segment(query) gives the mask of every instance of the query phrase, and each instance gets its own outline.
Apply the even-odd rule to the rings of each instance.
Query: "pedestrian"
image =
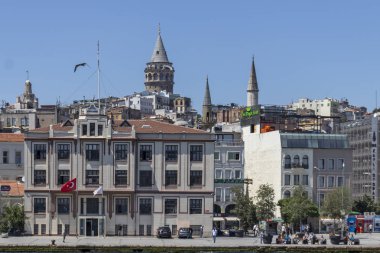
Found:
[[[63,243],[65,243],[66,236],[67,234],[66,227],[67,226],[63,225]]]
[[[217,234],[217,231],[215,227],[214,227],[212,231],[212,235],[214,243],[215,243]]]
[[[260,243],[263,244],[263,239],[264,235],[263,231],[260,231]]]
[[[203,238],[203,232],[204,228],[202,224],[200,227],[200,238]]]
[[[189,228],[189,231],[187,239],[188,237],[188,239],[191,238],[192,238],[192,228]]]
[[[285,225],[283,224],[281,228],[281,233],[284,234],[285,232]]]
[[[372,234],[372,224],[369,224],[368,229],[369,227],[369,233]]]

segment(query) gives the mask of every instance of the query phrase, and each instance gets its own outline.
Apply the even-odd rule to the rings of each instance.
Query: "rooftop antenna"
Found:
[[[98,94],[98,99],[99,113],[100,115],[100,69],[99,52],[99,41],[98,39],[97,48],[97,78]]]
[[[26,80],[29,80],[29,72],[30,71],[26,70],[26,74],[27,76]]]
[[[377,106],[377,96],[378,98],[377,93],[377,89],[375,92],[375,109],[379,108]]]

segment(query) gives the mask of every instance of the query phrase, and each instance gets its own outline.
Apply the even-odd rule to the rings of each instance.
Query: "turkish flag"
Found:
[[[65,183],[61,188],[61,192],[70,192],[76,190],[76,178],[73,179]]]

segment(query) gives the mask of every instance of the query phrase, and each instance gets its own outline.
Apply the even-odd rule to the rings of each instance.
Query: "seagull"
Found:
[[[81,64],[76,64],[74,68],[74,71],[75,73],[78,67],[83,67],[89,64],[85,63],[79,63]]]

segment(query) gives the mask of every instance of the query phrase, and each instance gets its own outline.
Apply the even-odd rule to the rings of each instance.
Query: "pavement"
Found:
[[[231,248],[254,247],[263,247],[267,246],[278,247],[319,247],[335,248],[340,247],[344,248],[349,247],[368,248],[373,249],[378,248],[380,251],[380,233],[374,233],[372,234],[364,233],[362,234],[358,234],[354,237],[360,239],[360,245],[332,245],[326,234],[323,238],[327,238],[327,245],[304,245],[300,244],[282,245],[275,245],[275,237],[274,237],[271,245],[264,244],[260,244],[260,238],[248,236],[248,237],[216,237],[216,243],[214,243],[212,237],[204,238],[195,237],[192,239],[179,239],[175,237],[171,239],[159,239],[155,237],[139,236],[122,236],[94,237],[83,237],[67,236],[64,244],[62,236],[26,236],[16,237],[0,238],[0,247],[25,246],[50,246],[54,239],[57,246],[74,247],[127,247],[131,248],[148,247],[161,247],[165,248],[174,247],[219,247]],[[318,239],[321,235],[317,235]]]

